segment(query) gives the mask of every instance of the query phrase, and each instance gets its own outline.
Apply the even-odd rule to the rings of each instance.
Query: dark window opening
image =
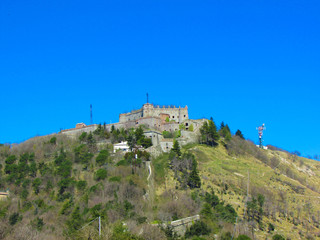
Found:
[[[185,126],[188,126],[188,123],[186,123]]]
[[[183,116],[186,117],[186,115]]]

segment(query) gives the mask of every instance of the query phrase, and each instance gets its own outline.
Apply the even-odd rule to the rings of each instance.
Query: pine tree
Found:
[[[235,135],[241,138],[242,139],[244,139],[244,137],[241,131],[239,129],[237,130]]]
[[[178,157],[182,156],[181,155],[181,152],[180,147],[178,141],[175,140],[173,145],[173,149],[172,147],[171,151],[175,152]]]
[[[197,167],[197,163],[195,159],[193,159],[192,164],[192,168],[191,172],[189,176],[188,182],[188,186],[192,189],[195,188],[200,188],[201,186],[201,181],[199,176]]]
[[[220,125],[220,130],[224,128],[225,126],[224,122],[222,121]]]
[[[208,136],[209,134],[208,138],[209,140],[208,144],[212,146],[219,144],[216,142],[218,141],[220,137],[217,131],[216,126],[212,118],[211,119],[209,122],[208,127]]]
[[[225,139],[226,140],[228,141],[231,140],[232,135],[231,134],[230,128],[229,127],[227,123],[221,130],[220,128],[220,133]]]

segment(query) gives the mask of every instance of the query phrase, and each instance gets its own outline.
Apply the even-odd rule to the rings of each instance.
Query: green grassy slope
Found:
[[[199,172],[201,177],[203,190],[213,189],[226,203],[230,203],[237,211],[239,219],[243,219],[249,175],[249,199],[260,194],[264,195],[266,199],[264,206],[264,214],[262,226],[263,230],[259,229],[258,225],[254,226],[255,236],[259,239],[271,238],[272,234],[276,233],[280,233],[290,239],[305,239],[308,237],[316,238],[319,233],[319,204],[320,196],[319,192],[320,174],[320,163],[312,160],[298,157],[284,152],[267,150],[257,150],[262,152],[258,154],[229,154],[223,144],[220,144],[214,148],[203,145],[191,145],[184,148],[183,151],[189,151],[195,155],[199,165]],[[166,185],[173,188],[177,185],[176,181],[168,170],[167,181]],[[243,232],[245,227],[245,223],[241,221],[236,228],[238,232]],[[269,222],[275,226],[275,232],[267,233]],[[164,190],[164,184],[160,181],[158,192],[159,196]],[[164,160],[164,156],[154,163],[156,168]],[[158,175],[163,176],[163,169],[159,169]]]

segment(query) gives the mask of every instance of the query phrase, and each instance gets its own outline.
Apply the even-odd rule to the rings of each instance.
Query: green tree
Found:
[[[87,166],[90,160],[92,159],[93,155],[94,154],[90,153],[89,149],[86,144],[82,144],[80,145],[74,149],[75,158],[75,162],[79,163],[79,162]]]
[[[36,177],[37,173],[37,166],[35,162],[32,162],[29,167],[29,175],[32,177]]]
[[[136,129],[134,133],[135,137],[136,138],[139,145],[141,145],[141,143],[139,143],[139,140],[143,139],[145,137],[144,134],[143,130],[141,126],[140,126],[137,128]]]
[[[224,128],[225,126],[224,122],[222,121],[220,125],[220,130]]]
[[[180,143],[176,140],[175,139],[173,146],[174,147],[170,150],[173,152],[179,157],[180,157],[182,153],[181,152],[179,144]]]
[[[79,136],[79,139],[81,142],[86,140],[87,136],[87,134],[88,133],[84,132]]]
[[[211,231],[207,224],[202,221],[197,221],[186,231],[185,236],[187,238],[194,236],[208,235]]]
[[[83,191],[86,187],[87,186],[87,182],[84,180],[79,180],[76,185],[77,189],[81,191]]]
[[[127,141],[130,149],[132,152],[137,143],[137,140],[135,135],[133,131],[131,130],[129,133],[128,137],[127,135]]]
[[[110,155],[108,151],[109,150],[101,150],[97,157],[96,158],[96,163],[100,166],[101,166],[108,162],[109,157]]]
[[[96,151],[97,149],[96,145],[96,141],[91,131],[88,135],[87,139],[87,143],[90,150],[91,153],[92,151],[92,153]]]
[[[239,129],[237,130],[235,135],[241,138],[242,139],[244,139],[244,137],[241,131]]]
[[[107,170],[105,169],[101,169],[97,170],[97,171],[95,175],[95,180],[98,181],[106,179],[107,175]]]
[[[231,133],[230,129],[227,123],[222,129],[219,130],[221,131],[219,131],[222,137],[223,136],[225,139],[225,140],[230,141],[232,136]]]
[[[56,144],[56,139],[57,141],[56,137],[52,137],[49,142],[51,144]]]
[[[20,214],[16,212],[12,214],[11,214],[9,218],[9,221],[10,225],[15,225],[18,221],[22,219],[22,216],[18,215]]]
[[[216,126],[212,118],[209,120],[204,122],[204,123],[200,129],[201,137],[201,138],[200,142],[211,146],[216,146],[220,137],[217,131]]]
[[[42,182],[40,178],[37,178],[33,181],[32,186],[34,189],[35,194],[38,194],[40,190],[40,188],[39,188]]]
[[[194,158],[192,161],[192,168],[191,172],[189,176],[188,183],[187,183],[188,185],[191,189],[196,188],[200,188],[201,186],[201,182],[198,172],[197,166],[197,162]]]
[[[72,232],[80,229],[83,223],[83,220],[80,211],[80,207],[78,206],[76,206],[73,211],[71,215],[71,218],[67,221],[67,225],[68,225],[70,231]]]

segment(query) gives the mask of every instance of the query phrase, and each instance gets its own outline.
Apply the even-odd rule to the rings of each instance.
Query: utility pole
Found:
[[[90,123],[93,124],[92,110],[92,104],[90,104]]]
[[[99,239],[101,236],[101,217],[99,215]]]

